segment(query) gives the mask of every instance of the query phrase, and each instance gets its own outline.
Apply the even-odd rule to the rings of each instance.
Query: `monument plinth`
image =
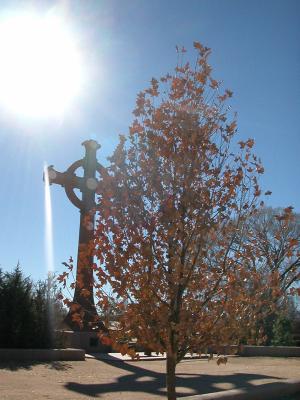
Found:
[[[74,332],[95,332],[96,327],[106,330],[103,324],[100,320],[95,307],[93,289],[94,284],[93,273],[93,248],[95,213],[95,196],[98,183],[96,176],[97,171],[102,176],[107,173],[105,168],[97,162],[96,152],[101,147],[95,140],[88,140],[82,143],[85,148],[85,155],[83,159],[76,161],[63,173],[57,171],[51,166],[48,167],[49,184],[60,184],[64,189],[69,199],[80,211],[80,223],[75,287],[73,301],[65,320],[66,325]],[[75,173],[78,168],[83,168],[83,176],[77,176]],[[79,189],[82,195],[81,199],[75,194],[75,189]]]

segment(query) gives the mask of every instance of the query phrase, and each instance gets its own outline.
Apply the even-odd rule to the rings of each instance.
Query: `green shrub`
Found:
[[[273,327],[273,337],[271,343],[272,345],[277,346],[291,346],[295,345],[292,335],[292,325],[291,321],[286,315],[282,314],[280,314],[275,321]]]
[[[53,332],[59,322],[63,317],[63,308],[60,303],[56,300],[55,293],[55,287],[50,276],[45,282],[40,281],[35,285],[29,277],[24,277],[18,264],[14,271],[3,273],[0,269],[0,348],[46,348],[53,347],[54,343],[54,339]]]

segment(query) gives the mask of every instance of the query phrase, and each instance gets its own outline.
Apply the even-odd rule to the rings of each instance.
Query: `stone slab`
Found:
[[[76,349],[68,348],[66,349],[0,349],[0,361],[63,361],[85,361],[85,351],[81,349]]]
[[[96,352],[107,353],[111,350],[110,346],[106,346],[102,344],[98,337],[97,332],[75,331],[65,331],[67,330],[59,332],[62,342],[66,347],[74,348],[83,349],[87,352]]]
[[[244,346],[243,345],[242,350],[239,354],[242,356],[253,357],[261,356],[290,357],[300,357],[300,347],[284,346]]]

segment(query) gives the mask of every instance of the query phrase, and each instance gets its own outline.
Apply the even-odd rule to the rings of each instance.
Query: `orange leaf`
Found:
[[[297,246],[299,242],[298,239],[292,238],[293,239],[289,239],[289,246],[292,247]]]
[[[248,139],[246,143],[246,144],[248,148],[252,148],[254,144],[254,139]]]
[[[112,339],[109,337],[105,335],[104,335],[100,337],[100,340],[103,345],[110,346],[112,343]]]

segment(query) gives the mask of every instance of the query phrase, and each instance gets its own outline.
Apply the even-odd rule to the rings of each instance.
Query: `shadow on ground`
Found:
[[[24,369],[29,370],[33,367],[37,365],[44,365],[46,369],[47,368],[56,370],[60,371],[64,371],[72,368],[73,367],[69,364],[65,362],[59,361],[51,361],[47,362],[43,361],[35,361],[31,360],[33,361],[14,361],[0,362],[0,370],[2,369],[6,369],[12,371],[17,371],[20,369]]]
[[[88,396],[95,397],[101,397],[101,394],[113,393],[128,392],[136,392],[154,394],[162,396],[166,396],[165,387],[165,373],[154,372],[138,366],[137,363],[118,362],[110,360],[100,360],[102,362],[124,370],[128,371],[127,375],[119,377],[115,382],[96,384],[83,384],[75,382],[68,382],[65,386],[68,390]],[[205,374],[189,373],[178,373],[176,380],[177,396],[189,396],[193,394],[203,394],[225,390],[217,387],[223,383],[230,384],[232,389],[242,388],[249,389],[256,387],[249,381],[255,380],[270,379],[281,379],[277,377],[258,374],[236,373],[229,375],[218,376]]]

